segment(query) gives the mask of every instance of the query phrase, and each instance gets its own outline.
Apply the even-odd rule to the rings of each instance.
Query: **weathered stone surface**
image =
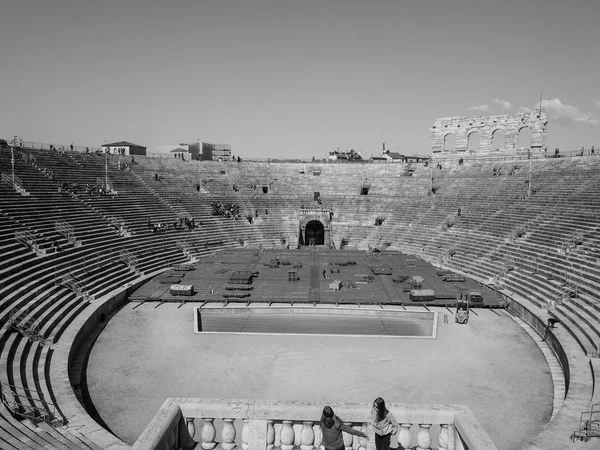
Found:
[[[532,152],[544,152],[546,148],[547,114],[543,108],[532,112],[500,115],[485,117],[478,116],[472,117],[461,116],[437,118],[430,129],[432,140],[432,152],[434,157],[452,153],[462,153],[468,151],[468,138],[471,133],[478,133],[480,140],[478,149],[468,152],[483,155],[492,153],[511,153],[518,149],[519,132],[524,128],[529,128],[531,132],[531,138],[530,147]],[[503,149],[492,149],[492,137],[496,131],[503,133],[505,144]],[[454,149],[450,151],[444,149],[444,141],[448,135],[454,135],[456,140]]]

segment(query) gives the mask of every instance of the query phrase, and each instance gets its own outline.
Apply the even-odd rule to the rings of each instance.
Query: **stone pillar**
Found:
[[[353,440],[352,447],[353,450],[359,450],[360,446],[360,440],[359,436],[353,436]],[[361,427],[356,425],[352,427],[355,430],[360,431]]]
[[[446,424],[441,424],[440,427],[440,432],[438,438],[438,448],[441,450],[447,450],[448,448],[448,425]]]
[[[312,427],[313,422],[309,421],[304,421],[302,429],[300,435],[301,450],[313,450],[314,446],[315,436]]]
[[[223,450],[233,450],[236,446],[235,442],[236,432],[234,425],[233,426],[234,419],[228,418],[223,419],[224,423],[222,431],[222,441],[221,446]]]
[[[249,419],[245,418],[244,420],[243,418],[243,424],[241,433],[242,443],[242,449],[244,450],[248,450],[249,446]]]
[[[214,418],[203,418],[204,423],[201,434],[202,444],[201,442],[201,447],[206,450],[210,450],[214,449],[217,445],[215,441],[216,434],[216,430],[214,426]]]
[[[194,418],[192,417],[187,417],[186,420],[187,429],[189,434],[192,439],[194,439],[195,433],[195,427]]]
[[[420,428],[417,437],[417,450],[429,450],[431,447],[431,441],[430,430],[431,424],[419,424]]]
[[[398,442],[405,448],[410,448],[412,441],[412,436],[410,430],[412,424],[408,423],[399,423]]]
[[[248,425],[244,427],[247,429],[247,440],[248,446],[250,450],[267,450],[268,444],[268,425],[267,420],[253,419],[248,421]],[[242,431],[242,440],[244,440],[243,436],[244,434],[244,428]],[[273,442],[274,440],[274,431],[273,433]]]
[[[451,423],[447,425],[448,435],[448,450],[455,450],[456,446],[455,445],[455,437],[457,433],[455,428],[454,423]]]
[[[292,421],[284,420],[282,426],[280,434],[281,446],[281,450],[292,450],[294,446],[295,437],[293,428],[292,427]]]
[[[274,446],[275,438],[275,430],[273,424],[273,420],[267,420],[267,431],[266,438],[267,450],[272,450]]]
[[[359,450],[366,450],[367,448],[367,442],[368,442],[367,438],[361,437],[357,440],[359,440]],[[367,424],[365,423],[364,422],[360,428],[360,431],[366,434],[367,434],[368,430]]]
[[[320,449],[322,442],[322,432],[320,422],[313,426],[313,432],[315,436],[315,440],[314,445],[316,449]]]
[[[352,450],[353,436],[347,433],[343,433],[343,438],[345,449],[346,450]],[[346,425],[351,426],[351,423],[345,423]]]

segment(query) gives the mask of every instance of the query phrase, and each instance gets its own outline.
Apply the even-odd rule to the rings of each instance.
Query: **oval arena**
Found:
[[[598,439],[572,441],[587,430],[581,414],[593,421],[592,406],[600,403],[598,345],[600,341],[598,218],[600,158],[596,155],[526,160],[517,154],[500,158],[442,158],[410,163],[361,163],[189,161],[138,156],[126,171],[118,155],[53,151],[26,145],[15,152],[16,183],[4,172],[0,188],[2,337],[0,346],[2,394],[0,448],[126,449],[183,448],[312,448],[320,444],[317,424],[321,408],[328,403],[353,426],[366,429],[366,415],[375,396],[383,396],[402,425],[397,439],[411,448],[528,449],[598,448]],[[472,304],[468,324],[456,323],[456,300],[479,291],[484,302]],[[110,195],[94,195],[71,187],[97,184],[99,176]],[[370,448],[372,442],[346,440],[346,448]],[[0,152],[0,168],[10,167],[10,152]]]

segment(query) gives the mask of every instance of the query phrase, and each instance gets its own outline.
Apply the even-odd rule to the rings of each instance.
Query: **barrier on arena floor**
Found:
[[[303,450],[319,449],[321,445],[321,434],[319,422],[323,404],[312,402],[221,399],[197,399],[169,398],[164,403],[134,445],[131,450],[156,450],[168,448],[194,448],[199,441],[201,449],[212,450],[219,444],[222,449],[229,450],[240,446],[245,450],[269,450],[274,447],[290,450],[298,446]],[[395,437],[404,448],[411,448],[415,445],[424,450],[434,448],[453,450],[496,450],[496,446],[467,406],[459,405],[409,405],[391,404],[387,406],[401,425]],[[344,447],[365,450],[372,450],[375,446],[370,419],[371,404],[339,403],[331,405],[335,412],[347,424],[367,434],[369,439],[344,434]],[[218,437],[217,428],[221,431]]]

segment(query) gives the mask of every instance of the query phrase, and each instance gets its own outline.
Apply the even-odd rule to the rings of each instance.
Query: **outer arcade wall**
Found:
[[[500,115],[485,117],[470,117],[462,116],[437,118],[430,129],[432,140],[432,154],[434,158],[442,155],[463,153],[487,155],[493,153],[515,153],[519,147],[519,134],[522,129],[527,128],[531,130],[530,148],[533,153],[542,153],[546,150],[547,116],[545,109],[532,112]],[[504,135],[504,148],[493,148],[492,141],[495,133],[500,133]],[[469,136],[476,132],[479,137],[479,148],[468,150]],[[451,134],[455,137],[455,144],[453,149],[445,148],[445,141]]]

